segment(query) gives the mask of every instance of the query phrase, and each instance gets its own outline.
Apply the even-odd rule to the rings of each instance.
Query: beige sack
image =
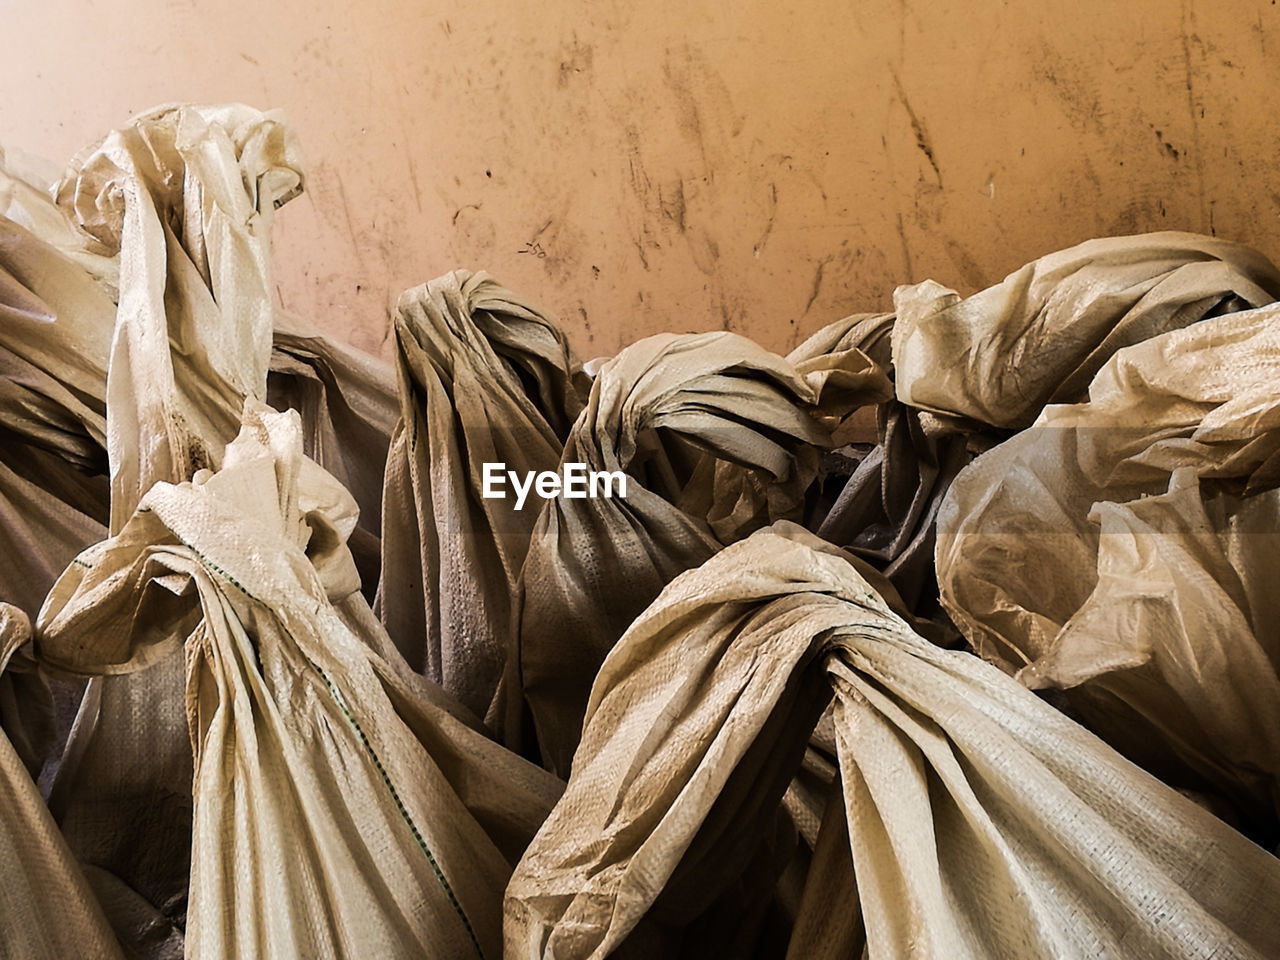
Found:
[[[89,519],[89,529],[106,522],[106,484],[98,476],[107,473],[105,399],[106,366],[115,314],[112,260],[86,251],[74,227],[48,195],[48,183],[34,180],[34,172],[16,169],[13,151],[0,151],[0,462],[34,487]],[[29,604],[12,592],[8,576],[0,575],[0,592],[34,615],[44,594]],[[66,522],[54,524],[49,547],[56,553]],[[18,529],[37,525],[47,514],[46,510],[23,517]],[[62,556],[59,569],[89,541],[84,539]],[[49,554],[42,544],[32,543],[35,558]]]
[[[334,476],[355,497],[361,516],[349,542],[367,599],[375,598],[381,571],[381,535],[383,478],[389,443],[398,412],[394,373],[390,366],[361,351],[306,329],[298,319],[277,312],[267,389],[268,403],[277,410],[296,409],[301,416],[304,432],[304,454]]]
[[[708,899],[729,882],[751,843],[760,843],[761,804],[798,764],[814,711],[816,682],[834,692],[841,795],[832,810],[847,817],[847,834],[824,822],[791,957],[858,955],[880,958],[1103,957],[1263,958],[1280,952],[1272,906],[1280,892],[1280,862],[1136,767],[1001,672],[970,654],[940,649],[915,634],[887,607],[841,553],[794,525],[779,524],[727,549],[674,581],[621,639],[600,668],[567,790],[517,868],[506,893],[506,958],[602,958],[621,945],[642,918]],[[833,846],[847,836],[854,871]],[[866,932],[847,908],[858,902]]]
[[[0,150],[0,553],[11,559],[0,567],[0,596],[34,617],[54,579],[80,550],[105,535],[106,483],[94,477],[107,472],[105,398],[106,364],[116,307],[103,283],[71,256],[73,228],[47,195],[16,175],[8,154]],[[95,263],[107,260],[83,254]]]
[[[117,958],[124,956],[90,887],[49,812],[29,772],[15,750],[9,734],[9,716],[4,715],[5,729],[0,732],[0,873],[0,955],[9,960],[63,960],[70,957]],[[5,671],[31,634],[27,615],[8,604],[0,602],[0,671]],[[0,696],[7,699],[8,671],[0,677]]]
[[[959,634],[940,607],[933,559],[937,513],[950,482],[978,451],[993,442],[994,432],[979,431],[971,425],[964,432],[930,414],[890,397],[872,410],[859,411],[838,429],[832,443],[842,446],[830,456],[821,494],[804,523],[824,539],[866,560],[888,577],[913,615],[920,619],[914,625],[935,641],[948,646],[959,645]],[[892,314],[850,316],[821,329],[788,356],[792,362],[805,363],[829,354],[858,348],[893,375],[890,342],[895,319]]]
[[[1270,491],[1280,480],[1280,408],[1275,387],[1280,380],[1280,305],[1215,317],[1127,348],[1115,355],[1092,382],[1088,403],[1047,407],[1035,425],[974,461],[953,483],[941,516],[937,558],[943,602],[979,652],[1035,686],[1072,688],[1067,704],[1100,734],[1167,781],[1215,795],[1251,834],[1273,845],[1280,837],[1280,625],[1269,587],[1275,560],[1276,498]]]
[[[21,475],[0,460],[0,554],[7,558],[0,570],[0,594],[31,616],[35,616],[54,581],[79,552],[106,535],[105,526],[66,503],[42,486]],[[13,452],[24,452],[20,444]]]
[[[236,435],[243,398],[264,399],[273,320],[269,251],[273,209],[300,192],[302,174],[295,140],[280,116],[237,105],[164,107],[114,132],[76,157],[58,188],[58,201],[107,254],[120,254],[119,300],[108,382],[108,426],[112,476],[112,531],[117,531],[155,480],[177,481],[189,477],[193,469],[216,466],[223,445]]]
[[[1270,303],[1280,296],[1280,271],[1262,255],[1243,245],[1187,233],[1167,232],[1092,240],[1025,265],[997,285],[964,299],[933,281],[898,288],[894,296],[898,316],[892,334],[897,398],[906,404],[943,414],[957,415],[997,427],[1019,429],[1030,425],[1045,404],[1080,400],[1094,375],[1117,350],[1167,331],[1185,327],[1207,317]]]
[[[561,463],[582,463],[592,472],[624,472],[627,476],[626,497],[545,500],[520,580],[518,674],[508,688],[527,702],[543,761],[554,772],[565,774],[581,731],[582,713],[597,668],[617,638],[673,577],[706,559],[722,546],[713,522],[729,540],[777,517],[802,514],[804,492],[817,473],[817,449],[829,444],[836,411],[884,398],[890,389],[882,370],[856,350],[806,372],[743,338],[726,332],[684,336],[658,335],[633,344],[603,366],[593,384],[588,405],[568,436]],[[518,719],[508,712],[507,742],[517,742]],[[822,396],[829,385],[836,399],[825,407]]]
[[[262,409],[247,413],[243,434],[227,448],[223,470],[199,474],[193,484],[156,484],[119,534],[84,553],[57,584],[39,621],[40,654],[60,669],[107,674],[143,670],[185,647],[187,714],[195,763],[195,815],[187,935],[189,958],[398,957],[498,957],[501,898],[512,864],[463,797],[515,834],[540,820],[557,795],[554,781],[414,694],[395,667],[372,651],[386,640],[357,637],[333,602],[359,602],[354,564],[343,543],[355,524],[355,503],[343,488],[302,454],[300,419]],[[443,767],[424,744],[435,739],[454,743]]]
[[[0,413],[4,431],[34,446],[53,452],[85,472],[106,472],[103,388],[106,378],[105,358],[116,307],[102,287],[83,269],[47,243],[11,221],[0,217]]]
[[[31,155],[11,146],[0,147],[0,216],[13,222],[51,246],[90,275],[113,301],[118,288],[119,266],[118,259],[102,250],[101,246],[81,230],[67,211],[55,203],[53,193],[64,170],[59,165]],[[92,335],[83,345],[86,350],[102,342]],[[104,351],[100,355],[105,362],[106,355]]]
[[[514,499],[483,498],[483,466],[488,461],[520,473],[556,469],[568,429],[584,403],[589,384],[556,321],[521,300],[485,274],[457,271],[403,293],[395,317],[400,413],[387,462],[383,508],[383,569],[378,610],[387,630],[409,663],[500,729],[494,701],[511,646],[511,599],[539,511],[533,502],[517,511]]]
[[[110,531],[118,532],[155,481],[186,481],[198,468],[216,466],[226,443],[236,436],[245,397],[264,398],[273,324],[269,255],[271,212],[299,189],[301,176],[294,138],[279,116],[233,105],[217,107],[187,106],[159,109],[116,131],[75,158],[57,189],[58,203],[91,241],[90,252],[119,259],[119,300],[107,384],[107,442],[111,475]],[[145,942],[167,945],[149,956],[170,958],[183,921],[191,844],[191,755],[183,701],[183,663],[177,656],[137,676],[100,678],[91,681],[50,793],[50,805],[78,859],[113,874],[151,911]]]

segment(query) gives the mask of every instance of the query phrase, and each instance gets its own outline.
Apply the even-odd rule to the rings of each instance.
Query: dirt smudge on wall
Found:
[[[117,34],[117,12],[56,0],[3,15],[11,52],[0,65],[0,81],[25,93],[0,105],[5,141],[59,161],[150,104],[183,99],[230,99],[283,109],[296,127],[310,164],[306,194],[276,218],[276,282],[286,308],[363,347],[385,346],[389,306],[401,290],[454,268],[488,269],[505,284],[561,315],[583,354],[607,354],[642,335],[669,329],[735,329],[779,350],[842,313],[888,309],[895,285],[931,277],[956,288],[987,284],[1042,253],[1106,233],[1185,228],[1240,240],[1280,257],[1280,200],[1269,187],[1280,120],[1260,92],[1280,85],[1280,60],[1268,56],[1280,27],[1280,8],[1237,0],[1212,5],[1183,0],[1175,17],[1164,2],[927,7],[893,0],[848,5],[818,0],[802,9],[661,1],[647,5],[493,4],[385,6],[375,16],[334,0],[260,8],[235,0],[211,8],[179,3],[148,11],[147,43],[103,43]]]

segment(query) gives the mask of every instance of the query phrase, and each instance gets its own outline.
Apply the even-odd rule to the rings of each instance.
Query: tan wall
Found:
[[[234,99],[287,111],[310,159],[309,194],[282,211],[278,227],[278,280],[285,305],[361,346],[386,351],[387,311],[399,290],[458,266],[481,268],[562,316],[584,355],[609,352],[649,332],[728,327],[780,350],[845,312],[887,308],[895,284],[932,277],[967,292],[993,282],[1027,259],[1091,236],[1168,228],[1215,232],[1280,256],[1280,188],[1271,161],[1280,138],[1280,9],[1269,1],[1006,3],[808,2],[568,2],[424,3],[224,0],[216,3],[0,0],[0,140],[58,160],[132,114],[164,101]]]

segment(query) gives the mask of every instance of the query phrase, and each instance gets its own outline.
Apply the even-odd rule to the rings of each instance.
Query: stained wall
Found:
[[[297,127],[309,161],[308,193],[281,211],[277,225],[278,294],[285,306],[361,347],[388,352],[388,310],[400,290],[456,267],[482,268],[561,316],[583,355],[606,354],[647,333],[727,328],[783,350],[823,323],[853,311],[885,309],[896,284],[930,277],[968,293],[1036,256],[1092,236],[1174,228],[1238,238],[1280,258],[1280,190],[1271,159],[1280,140],[1280,10],[1269,0],[1036,3],[866,2],[490,2],[152,2],[137,0],[0,0],[0,140],[58,160],[138,111],[166,101],[231,99],[284,110]]]

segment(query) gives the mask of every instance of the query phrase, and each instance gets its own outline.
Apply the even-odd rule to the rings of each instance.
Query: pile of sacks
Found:
[[[1247,247],[1174,233],[1094,241],[1036,261],[969,299],[930,282],[897,290],[893,313],[841,319],[783,358],[731,333],[648,337],[586,374],[555,320],[484,275],[458,271],[404,293],[394,313],[395,370],[317,334],[271,305],[271,215],[304,186],[295,140],[280,116],[237,106],[162,108],[109,135],[54,175],[12,152],[0,156],[0,860],[0,956],[19,958],[523,958],[1279,957],[1280,594],[1269,589],[1280,547],[1280,270]],[[482,497],[486,463],[523,473],[575,465],[627,474],[626,498],[515,500]]]

